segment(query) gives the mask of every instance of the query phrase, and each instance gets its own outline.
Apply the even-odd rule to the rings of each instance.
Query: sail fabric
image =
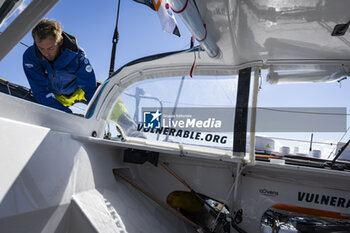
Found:
[[[156,11],[157,11],[161,24],[163,31],[174,34],[175,35],[180,37],[181,36],[177,24],[175,17],[171,9],[167,0],[134,0],[134,1],[145,5]]]

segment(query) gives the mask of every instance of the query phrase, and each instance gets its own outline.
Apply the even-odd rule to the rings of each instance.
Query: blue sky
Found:
[[[83,48],[89,58],[98,79],[104,81],[108,76],[112,44],[112,40],[116,18],[118,0],[112,0],[97,1],[89,0],[76,0],[72,1],[62,0],[44,17],[51,18],[61,22],[63,26],[63,30],[76,37],[79,45]],[[179,19],[178,20],[181,36],[180,38],[169,33],[163,32],[156,12],[144,5],[135,2],[131,0],[121,0],[119,20],[119,32],[120,38],[117,47],[115,69],[116,69],[129,62],[138,58],[163,52],[183,49],[188,48],[191,35]],[[22,55],[26,48],[25,46],[18,44],[7,57],[0,62],[0,78],[28,87],[28,83],[22,68]],[[22,42],[29,45],[33,45],[33,40],[29,32]]]
[[[44,17],[55,19],[62,23],[64,31],[77,37],[78,43],[86,52],[94,69],[97,79],[104,81],[108,76],[112,44],[112,37],[115,25],[118,0],[95,1],[91,0],[76,0],[72,1],[62,0]],[[119,23],[119,32],[120,38],[117,46],[115,70],[133,60],[149,55],[188,48],[191,35],[185,27],[181,20],[177,16],[177,21],[182,35],[180,38],[171,34],[163,32],[156,12],[143,5],[130,0],[121,0]],[[349,99],[350,81],[345,79],[342,84],[336,83],[285,85],[273,85],[263,82],[258,102],[260,107],[294,107],[298,106],[309,107],[350,107]],[[0,63],[0,78],[28,87],[28,83],[22,68],[22,55],[27,48],[19,43]],[[22,42],[29,45],[33,45],[33,40],[29,32]],[[326,136],[322,134],[314,134],[314,140],[327,140]],[[332,141],[340,139],[341,133],[331,136]],[[288,134],[291,138],[301,138],[300,134]],[[308,140],[311,133],[305,133],[303,138]]]

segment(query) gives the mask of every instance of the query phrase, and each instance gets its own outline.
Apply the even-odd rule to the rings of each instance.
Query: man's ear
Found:
[[[33,40],[35,45],[37,45],[38,40],[39,41],[37,37],[35,36],[34,35]]]
[[[61,46],[63,43],[63,37],[60,41],[61,42],[57,42],[59,43],[57,44]]]

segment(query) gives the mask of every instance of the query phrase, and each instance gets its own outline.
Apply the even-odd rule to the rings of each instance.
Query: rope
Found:
[[[338,142],[342,142],[341,141],[347,133],[349,131],[350,127],[348,127],[348,128],[344,134],[342,136]],[[329,155],[328,157],[329,159],[332,154],[333,154],[337,147],[335,147]]]
[[[195,66],[196,60],[196,51],[193,51],[194,55],[194,60],[192,66],[190,70],[190,76],[192,79],[192,74]],[[190,48],[193,48],[195,43],[194,36],[191,36],[190,43]]]
[[[22,42],[19,43],[28,48],[30,47],[30,46]]]
[[[190,76],[192,79],[193,73],[193,72],[196,62],[196,51],[192,52],[194,53],[194,60],[190,70]]]
[[[273,111],[280,112],[297,113],[305,114],[309,114],[324,115],[335,115],[346,116],[350,116],[350,114],[336,113],[330,113],[324,112],[326,113],[318,112],[313,112],[297,111],[287,110],[277,109],[261,107],[258,107],[258,109]]]
[[[311,142],[307,140],[295,139],[287,138],[275,137],[267,137],[270,139],[283,140],[288,141],[301,142],[308,143]],[[327,143],[329,142],[322,142],[314,141],[313,144],[320,144],[332,146],[337,144],[332,142]]]
[[[158,164],[166,170],[172,175],[179,181],[187,188],[191,191],[193,191],[191,187],[187,184],[186,183],[186,182],[179,177],[171,170],[161,162],[159,161],[158,160]]]

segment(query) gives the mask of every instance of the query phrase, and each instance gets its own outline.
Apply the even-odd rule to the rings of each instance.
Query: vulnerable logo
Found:
[[[263,195],[268,196],[277,196],[280,194],[276,191],[274,191],[268,190],[264,188],[262,189],[260,189],[259,192],[260,193]]]
[[[147,129],[157,129],[161,128],[161,111],[160,113],[158,109],[156,112],[152,111],[145,111],[143,112],[143,116],[144,128]]]
[[[345,208],[350,208],[350,200],[349,198],[339,197],[334,195],[330,195],[314,193],[302,192],[298,192],[298,201],[300,202],[304,202],[317,204],[322,205],[333,206]]]

